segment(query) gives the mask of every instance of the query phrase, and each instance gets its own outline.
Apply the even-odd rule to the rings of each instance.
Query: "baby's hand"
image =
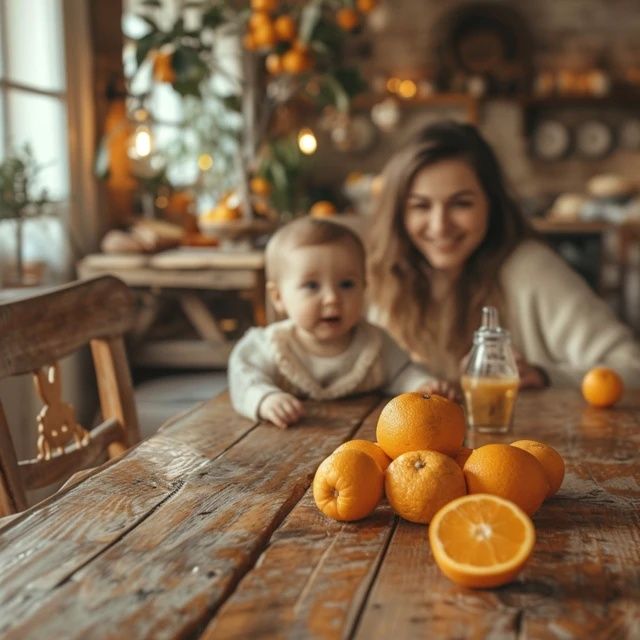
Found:
[[[461,402],[462,398],[461,390],[456,383],[446,380],[432,380],[425,383],[416,390],[442,396],[456,402]]]
[[[297,398],[290,394],[283,392],[276,392],[266,396],[261,403],[259,409],[259,417],[269,421],[280,428],[285,429],[292,424],[298,421],[304,414],[304,408],[302,403]]]

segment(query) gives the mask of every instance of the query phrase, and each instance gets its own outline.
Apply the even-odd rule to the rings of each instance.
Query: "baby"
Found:
[[[423,367],[413,363],[383,330],[363,319],[365,284],[365,250],[359,237],[344,225],[310,217],[303,217],[290,222],[275,233],[266,248],[267,290],[276,311],[287,318],[263,328],[251,328],[231,352],[228,371],[231,400],[236,411],[250,418],[268,420],[283,429],[303,418],[304,408],[301,399],[327,400],[380,389],[391,395],[426,386],[434,380]]]

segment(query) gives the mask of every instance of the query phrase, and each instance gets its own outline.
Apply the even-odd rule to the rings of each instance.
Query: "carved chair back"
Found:
[[[79,281],[0,304],[0,379],[31,373],[43,407],[34,420],[37,432],[37,456],[30,460],[18,460],[5,411],[0,400],[0,515],[14,514],[27,508],[27,491],[44,487],[60,481],[108,456],[117,456],[140,439],[131,378],[124,344],[123,335],[134,324],[135,312],[132,293],[122,281],[112,276],[103,276],[91,280]],[[58,361],[88,345],[91,350],[103,421],[90,431],[78,423],[73,406],[66,401]]]

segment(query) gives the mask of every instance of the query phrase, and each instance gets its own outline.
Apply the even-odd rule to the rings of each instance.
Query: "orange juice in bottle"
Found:
[[[467,367],[461,379],[461,384],[464,395],[467,423],[472,430],[481,433],[505,433],[510,430],[519,384],[519,377],[516,362],[512,351],[509,332],[499,326],[498,313],[495,307],[484,307],[482,311],[482,325],[474,334],[474,343]]]

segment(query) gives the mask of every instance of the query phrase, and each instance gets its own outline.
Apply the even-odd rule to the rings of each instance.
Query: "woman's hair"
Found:
[[[332,222],[308,216],[304,216],[296,219],[283,226],[272,236],[267,245],[265,258],[266,268],[266,277],[268,281],[276,281],[280,278],[282,271],[286,269],[285,263],[289,253],[293,249],[308,246],[313,246],[342,243],[347,243],[351,245],[356,259],[361,263],[363,274],[365,270],[365,248],[359,236],[346,226],[337,222]]]
[[[518,244],[533,233],[512,196],[508,193],[500,166],[492,149],[473,126],[446,121],[427,126],[419,133],[414,143],[397,153],[388,163],[383,173],[383,186],[370,234],[368,276],[371,301],[387,328],[403,346],[425,361],[436,338],[436,324],[445,325],[444,345],[448,351],[461,356],[470,348],[473,331],[480,319],[481,307],[489,303],[502,307],[499,286],[499,271],[506,259]],[[489,216],[485,238],[464,265],[449,312],[443,318],[432,299],[430,283],[431,267],[409,238],[404,225],[405,205],[416,174],[424,167],[448,159],[462,159],[473,169],[488,200]]]

